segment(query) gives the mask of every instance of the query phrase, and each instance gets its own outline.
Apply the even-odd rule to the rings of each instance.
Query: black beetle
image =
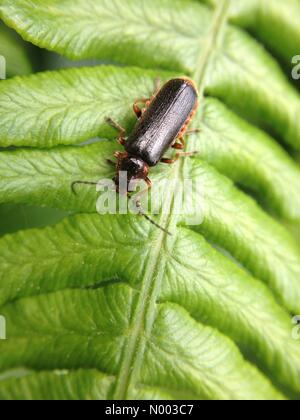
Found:
[[[138,120],[132,132],[126,140],[126,130],[110,118],[105,119],[108,123],[119,131],[118,142],[124,146],[125,152],[117,152],[113,155],[117,158],[116,169],[117,174],[114,179],[117,191],[119,191],[119,171],[127,172],[127,186],[133,180],[145,180],[149,189],[152,184],[148,176],[150,167],[156,166],[160,162],[171,164],[175,162],[180,156],[194,154],[188,153],[178,152],[173,159],[163,157],[164,153],[171,147],[180,150],[184,149],[185,142],[183,137],[188,131],[188,127],[198,108],[198,93],[196,85],[192,80],[186,77],[182,77],[169,80],[161,89],[156,89],[156,93],[149,99],[138,99],[134,102],[133,109],[138,118]],[[94,182],[75,181],[72,185],[73,191],[76,184],[83,184],[98,185]],[[163,230],[161,227],[143,213],[141,212],[148,220]],[[139,104],[144,104],[144,108],[140,108]],[[115,162],[107,161],[115,166]],[[195,132],[199,130],[190,130],[189,132]]]

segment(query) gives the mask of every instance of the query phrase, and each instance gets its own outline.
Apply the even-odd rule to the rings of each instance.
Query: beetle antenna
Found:
[[[170,236],[174,236],[169,231],[161,226],[157,223],[144,212],[143,210],[140,202],[136,202],[136,206],[137,206],[139,210],[139,214],[141,215],[148,221],[153,225],[162,231]]]

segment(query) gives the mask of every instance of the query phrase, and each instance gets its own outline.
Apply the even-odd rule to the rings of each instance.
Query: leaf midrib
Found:
[[[152,248],[152,252],[149,255],[142,280],[142,287],[132,319],[131,324],[131,333],[123,348],[119,372],[117,376],[115,388],[112,394],[112,399],[123,400],[127,398],[129,390],[136,383],[137,371],[142,361],[145,347],[145,339],[150,335],[154,321],[155,315],[155,305],[159,294],[161,281],[164,275],[164,270],[165,264],[162,264],[163,253],[161,251],[168,240],[168,251],[174,249],[176,242],[176,234],[170,238],[160,231],[154,231],[157,239],[156,246]],[[223,32],[223,28],[227,21],[227,13],[230,0],[221,0],[215,10],[210,30],[207,36],[207,46],[204,51],[200,50],[196,66],[196,70],[192,76],[199,88],[200,105],[204,95],[205,81],[210,61],[214,50]],[[169,215],[162,214],[160,218],[159,224],[170,230],[175,230],[178,220],[178,216],[169,217]],[[183,158],[181,161],[174,165],[174,179],[179,180],[180,174],[186,167],[187,164]],[[174,193],[170,198],[168,208],[172,208],[174,204]],[[142,329],[146,326],[145,330]]]

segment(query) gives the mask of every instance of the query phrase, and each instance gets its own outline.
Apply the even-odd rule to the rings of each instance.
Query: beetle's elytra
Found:
[[[141,157],[145,163],[150,166],[155,166],[161,159],[165,153],[178,137],[182,137],[184,133],[182,129],[186,129],[187,124],[191,119],[193,113],[197,105],[197,92],[193,84],[189,81],[185,79],[173,79],[166,83],[151,102],[147,109],[140,118],[133,131],[128,138],[125,144],[125,150],[129,155]]]
[[[138,120],[131,134],[126,139],[126,130],[109,118],[108,117],[107,122],[119,131],[118,142],[124,146],[125,151],[114,153],[117,160],[116,164],[111,161],[108,162],[116,166],[116,175],[114,179],[117,191],[119,191],[119,175],[120,171],[127,172],[127,179],[128,185],[133,180],[137,180],[141,179],[146,181],[149,189],[152,185],[148,175],[150,167],[156,166],[160,162],[171,164],[175,162],[181,155],[190,155],[190,153],[178,152],[174,159],[164,158],[164,153],[171,147],[180,150],[184,150],[184,136],[187,132],[188,127],[197,110],[198,104],[198,93],[195,83],[189,78],[183,77],[170,80],[150,98],[137,99],[132,107],[137,116]],[[75,181],[72,185],[83,183],[86,184],[96,185],[98,183],[92,182]],[[161,228],[144,214],[142,213],[149,220],[157,226]],[[140,108],[139,104],[143,104],[143,108]]]

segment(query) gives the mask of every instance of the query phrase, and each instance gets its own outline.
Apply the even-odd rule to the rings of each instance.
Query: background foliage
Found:
[[[206,0],[0,0],[0,18],[27,42],[22,42],[16,33],[2,24],[0,28],[0,53],[7,58],[9,76],[22,75],[0,82],[0,233],[0,314],[6,316],[8,340],[0,342],[0,399],[122,399],[127,398],[186,399],[298,399],[300,395],[300,341],[292,338],[292,316],[300,313],[300,248],[297,239],[300,223],[300,169],[296,157],[300,149],[300,98],[298,88],[289,78],[291,57],[300,53],[299,0]],[[159,76],[164,80],[183,74],[193,77],[200,90],[200,108],[194,123],[202,132],[189,138],[187,150],[199,150],[199,156],[183,160],[170,167],[159,166],[151,173],[155,185],[160,179],[175,179],[179,186],[186,177],[202,182],[205,198],[197,197],[196,226],[178,214],[160,215],[156,220],[174,233],[169,238],[137,216],[100,216],[95,213],[96,191],[82,187],[78,196],[71,194],[70,183],[78,179],[96,180],[113,175],[106,161],[119,147],[114,140],[115,134],[105,123],[105,116],[111,116],[130,130],[135,121],[131,106],[135,98],[152,95],[154,79]],[[165,197],[172,208],[175,197],[171,194]],[[87,143],[93,137],[100,141]]]

